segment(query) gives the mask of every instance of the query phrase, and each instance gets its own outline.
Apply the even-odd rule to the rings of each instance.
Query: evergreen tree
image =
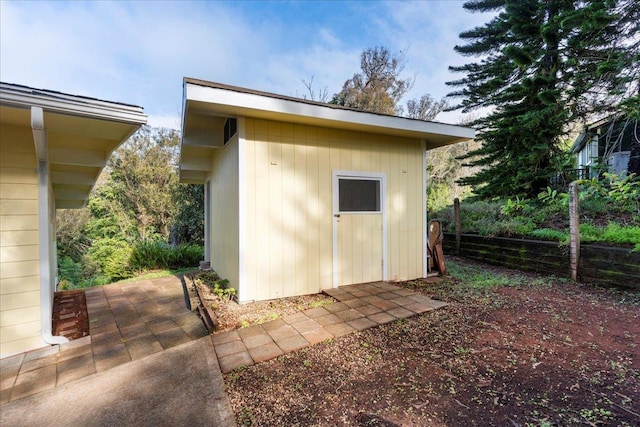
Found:
[[[572,1],[567,0],[470,0],[463,5],[470,12],[500,12],[489,23],[459,35],[469,44],[454,47],[461,55],[481,57],[480,61],[449,69],[467,76],[446,84],[460,88],[447,96],[463,99],[453,108],[462,108],[464,113],[480,107],[491,107],[491,113],[471,123],[478,128],[478,138],[483,141],[482,147],[464,156],[471,166],[484,166],[476,175],[461,180],[461,184],[473,186],[476,194],[483,198],[518,195],[535,196],[556,174],[563,157],[559,146],[568,129],[568,124],[592,119],[594,114],[604,114],[614,111],[618,104],[637,102],[638,68],[639,61],[637,36],[640,9],[633,0]]]

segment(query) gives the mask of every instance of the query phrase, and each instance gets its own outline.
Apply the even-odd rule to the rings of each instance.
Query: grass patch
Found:
[[[507,286],[520,284],[523,280],[520,276],[510,277],[484,269],[473,266],[456,264],[452,262],[448,262],[448,269],[451,276],[456,279],[464,283],[465,287],[472,289],[489,289],[502,286]]]

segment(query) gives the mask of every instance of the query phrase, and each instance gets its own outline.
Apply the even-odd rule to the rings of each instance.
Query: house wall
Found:
[[[238,139],[237,135],[223,147],[214,151],[210,179],[210,203],[209,207],[210,217],[210,230],[209,241],[211,253],[211,267],[219,274],[221,278],[228,279],[231,285],[237,289],[239,281],[238,252],[238,224],[239,220],[238,195]]]
[[[387,255],[388,280],[412,279],[422,276],[422,237],[425,231],[422,213],[422,149],[420,140],[384,136],[373,134],[246,118],[244,122],[244,138],[241,150],[243,168],[241,186],[244,209],[241,225],[245,239],[241,244],[242,260],[240,300],[261,300],[314,293],[333,286],[332,195],[332,170],[341,170],[386,173]]]
[[[36,168],[37,164],[33,139],[30,128],[2,124],[0,128],[0,355],[4,356],[43,346],[40,336],[40,295],[38,219],[38,185]]]

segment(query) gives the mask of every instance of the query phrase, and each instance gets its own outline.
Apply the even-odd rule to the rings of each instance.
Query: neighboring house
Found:
[[[640,144],[640,128],[637,121],[630,120],[617,116],[602,119],[585,127],[575,141],[571,151],[577,155],[577,168],[583,171],[581,178],[595,178],[605,171],[622,175],[626,173],[629,161],[632,144]]]
[[[0,82],[0,358],[47,345],[66,342],[66,338],[52,335],[52,300],[56,285],[55,213],[57,208],[79,208],[84,206],[99,174],[105,166],[110,153],[147,121],[140,107]]]
[[[413,279],[427,276],[426,223],[426,156],[429,149],[474,138],[476,132],[472,128],[371,113],[332,105],[187,78],[184,83],[180,172],[182,182],[205,184],[205,258],[218,273],[237,289],[240,301],[263,300],[314,293],[336,286],[375,281]]]

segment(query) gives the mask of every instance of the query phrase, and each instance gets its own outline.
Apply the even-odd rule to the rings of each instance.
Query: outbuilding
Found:
[[[85,206],[91,191],[110,154],[147,120],[141,107],[8,83],[0,83],[0,358],[52,344],[60,344],[68,341],[65,337],[52,335],[52,304],[57,282],[57,270],[55,232],[55,213],[57,208],[79,208]]]
[[[385,280],[395,281],[427,277],[426,158],[429,149],[474,138],[474,130],[467,127],[371,113],[349,108],[189,78],[184,78],[180,174],[182,182],[205,184],[205,257],[215,271],[237,289],[240,302],[263,300],[315,293],[337,286]]]

